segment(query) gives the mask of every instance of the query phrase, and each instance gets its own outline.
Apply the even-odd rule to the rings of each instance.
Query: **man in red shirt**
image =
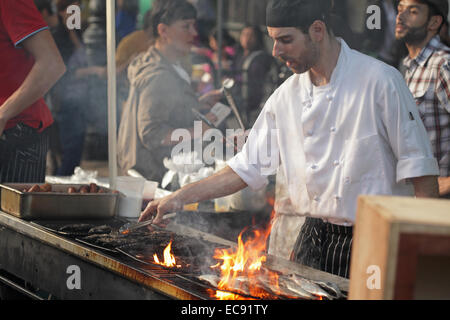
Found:
[[[43,182],[45,178],[46,156],[48,145],[48,137],[45,129],[53,123],[53,118],[42,97],[65,72],[65,67],[61,57],[47,26],[35,6],[32,0],[0,0],[0,60],[2,64],[0,71],[0,182]]]

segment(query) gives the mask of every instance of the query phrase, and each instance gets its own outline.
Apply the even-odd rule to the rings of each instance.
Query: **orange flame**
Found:
[[[249,294],[252,296],[260,298],[271,298],[270,294],[258,285],[258,277],[261,276],[267,277],[269,283],[273,289],[279,290],[278,283],[278,275],[274,272],[265,269],[261,270],[262,265],[267,259],[265,252],[267,240],[271,230],[271,223],[270,223],[266,230],[257,230],[253,231],[253,237],[244,243],[242,236],[246,229],[241,232],[238,238],[238,245],[237,249],[217,249],[213,257],[221,262],[210,268],[220,268],[221,276],[221,280],[217,287],[223,290]],[[231,293],[217,290],[215,297],[221,300],[227,300],[236,299],[241,296]],[[274,211],[272,211],[271,222],[274,215]],[[245,282],[240,280],[245,278]]]
[[[172,241],[170,241],[170,242],[166,247],[164,250],[163,254],[164,258],[164,262],[160,262],[160,261],[156,253],[153,255],[154,261],[157,264],[164,265],[162,266],[169,267],[181,267],[181,265],[177,265],[176,262],[175,256],[172,254],[171,249]]]

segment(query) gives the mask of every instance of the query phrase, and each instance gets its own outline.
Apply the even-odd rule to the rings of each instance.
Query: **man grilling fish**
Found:
[[[349,277],[353,225],[355,221],[357,197],[362,194],[428,197],[438,197],[438,166],[412,96],[399,72],[386,64],[349,48],[343,39],[335,37],[329,23],[331,7],[330,0],[271,0],[267,8],[267,31],[274,42],[272,55],[284,61],[294,74],[279,87],[268,100],[257,120],[242,151],[229,161],[226,168],[210,177],[182,188],[167,197],[151,202],[141,214],[140,221],[156,216],[154,222],[159,224],[164,214],[180,210],[184,205],[232,194],[248,186],[256,190],[264,186],[267,176],[280,172],[285,177],[290,203],[296,214],[287,215],[277,212],[270,239],[285,236],[286,231],[281,225],[289,226],[289,220],[300,216],[306,217],[304,224],[295,231],[298,236],[290,258],[301,264],[344,277]]]

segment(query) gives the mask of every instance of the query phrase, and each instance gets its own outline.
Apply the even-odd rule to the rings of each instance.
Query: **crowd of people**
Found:
[[[267,32],[273,43],[272,56],[266,49],[263,30],[258,26],[246,25],[236,39],[223,29],[219,42],[218,29],[197,30],[197,8],[188,0],[155,0],[140,29],[136,27],[137,1],[118,1],[117,47],[118,97],[120,112],[118,138],[118,162],[122,174],[133,168],[150,180],[160,181],[165,171],[163,160],[178,141],[171,138],[176,129],[185,129],[196,139],[194,123],[200,113],[204,132],[216,118],[210,109],[223,98],[222,81],[228,78],[234,79],[233,93],[248,126],[253,128],[242,151],[229,161],[227,167],[212,177],[181,189],[169,196],[149,204],[140,220],[156,215],[155,223],[160,222],[164,213],[178,210],[183,205],[229,194],[248,186],[255,188],[263,186],[267,177],[282,169],[295,213],[309,216],[299,233],[291,259],[347,278],[352,229],[355,217],[356,197],[361,193],[417,196],[422,197],[448,197],[450,193],[450,50],[448,44],[448,0],[423,0],[375,1],[383,10],[384,28],[365,44],[359,43],[345,22],[345,15],[332,0],[271,0],[267,8]],[[4,62],[0,74],[0,182],[44,182],[48,148],[55,156],[55,175],[71,175],[82,158],[86,130],[88,78],[105,78],[105,66],[90,66],[80,31],[67,28],[68,6],[81,4],[74,0],[0,0],[0,52]],[[290,69],[291,76],[268,98],[264,92],[270,69],[280,67],[280,62]],[[277,165],[248,162],[267,144]],[[329,239],[338,234],[342,235],[331,252]],[[373,57],[355,51],[355,46]]]
[[[46,101],[53,115],[54,123],[48,130],[50,139],[47,173],[60,176],[68,176],[73,174],[75,167],[79,166],[83,157],[90,106],[88,91],[89,79],[104,79],[106,75],[106,66],[89,66],[85,47],[83,40],[84,23],[81,29],[70,30],[65,23],[68,17],[67,8],[72,5],[81,6],[86,5],[78,0],[33,0],[53,37],[67,69],[65,74],[45,96]],[[223,37],[222,48],[219,53],[217,37],[217,29],[210,24],[196,20],[196,33],[189,53],[182,58],[183,69],[187,71],[195,95],[199,97],[220,87],[224,79],[231,78],[236,79],[236,84],[233,88],[233,94],[239,108],[249,126],[253,124],[265,100],[279,82],[267,78],[268,70],[280,67],[267,51],[263,32],[259,26],[246,26],[242,31],[238,42],[230,35],[226,29],[222,30]],[[116,22],[117,36],[117,48],[116,53],[118,117],[120,122],[124,106],[130,94],[129,66],[137,56],[147,51],[150,46],[156,42],[158,36],[152,24],[152,9],[142,17],[142,26],[138,28],[138,1],[118,1]],[[199,7],[204,9],[205,3],[192,1]],[[219,67],[222,72],[222,78],[218,78]]]

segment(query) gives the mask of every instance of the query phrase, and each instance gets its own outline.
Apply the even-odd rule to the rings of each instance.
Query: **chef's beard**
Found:
[[[314,66],[316,65],[319,59],[320,55],[320,50],[318,46],[313,44],[311,40],[308,41],[307,47],[303,54],[297,57],[290,57],[286,55],[281,55],[277,58],[289,67],[290,70],[296,74],[301,74],[310,70]],[[286,64],[289,62],[294,63],[296,66],[290,66]]]
[[[428,27],[428,20],[423,26],[417,27],[411,27],[403,26],[407,28],[407,32],[402,36],[401,37],[397,37],[397,40],[401,40],[408,44],[416,44],[420,43],[424,41],[428,34],[427,25]]]

